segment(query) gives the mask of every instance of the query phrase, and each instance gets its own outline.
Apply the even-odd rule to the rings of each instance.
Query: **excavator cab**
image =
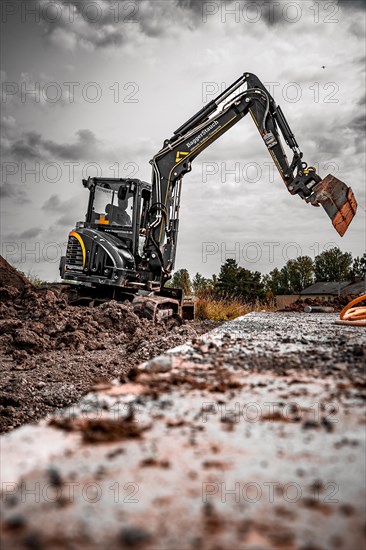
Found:
[[[86,218],[86,223],[92,223],[98,225],[104,225],[126,227],[132,227],[133,207],[138,186],[128,181],[129,180],[116,183],[104,180],[98,182],[94,177],[92,181],[88,180],[84,180],[85,187],[89,188],[90,192],[88,210]]]

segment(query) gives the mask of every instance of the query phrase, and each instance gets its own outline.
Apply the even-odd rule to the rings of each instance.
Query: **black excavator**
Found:
[[[336,231],[343,237],[356,212],[357,205],[353,192],[347,185],[331,175],[321,178],[314,167],[303,161],[303,155],[282,111],[263,84],[254,74],[244,73],[241,77],[176,130],[171,138],[164,141],[162,149],[151,159],[152,171],[152,184],[135,179],[90,178],[82,183],[89,192],[89,201],[85,221],[77,223],[75,229],[70,232],[66,253],[60,260],[60,275],[64,282],[73,283],[78,302],[98,303],[108,299],[130,300],[138,314],[155,320],[163,317],[186,316],[183,291],[165,286],[174,268],[177,245],[182,178],[191,168],[192,161],[205,149],[249,113],[253,119],[288,191],[314,206],[322,206],[330,218]],[[281,133],[288,147],[292,150],[293,158],[289,163],[280,137]]]

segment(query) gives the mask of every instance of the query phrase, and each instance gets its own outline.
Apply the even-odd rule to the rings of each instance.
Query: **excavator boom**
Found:
[[[253,73],[245,73],[238,80],[176,130],[170,139],[165,140],[163,147],[150,161],[153,167],[152,182],[152,203],[144,250],[147,261],[154,254],[161,268],[163,285],[174,266],[178,229],[181,181],[184,175],[191,170],[191,162],[205,149],[249,113],[253,119],[257,128],[289,192],[293,195],[297,194],[304,200],[314,206],[322,206],[331,220],[337,232],[343,236],[356,213],[357,203],[352,190],[344,183],[330,174],[324,180],[316,173],[316,169],[303,161],[303,155],[281,109],[259,79]],[[292,151],[293,159],[289,162],[282,143],[281,137]],[[232,96],[245,83],[246,89]]]

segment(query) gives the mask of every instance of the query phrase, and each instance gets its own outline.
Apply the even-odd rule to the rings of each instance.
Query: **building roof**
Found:
[[[362,294],[366,294],[366,281],[360,281],[351,284],[343,289],[341,293],[344,294],[357,295]]]
[[[366,292],[366,283],[363,281],[352,283],[351,281],[347,281],[339,282],[335,281],[333,282],[319,282],[312,285],[300,292],[301,295],[333,295],[344,294],[357,295]]]

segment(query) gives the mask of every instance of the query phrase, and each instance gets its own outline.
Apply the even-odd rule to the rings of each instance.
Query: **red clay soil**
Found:
[[[96,384],[115,379],[123,379],[132,367],[213,328],[218,323],[186,322],[180,327],[161,322],[156,324],[136,316],[130,303],[107,302],[97,307],[72,306],[68,303],[69,285],[56,285],[50,288],[38,289],[1,258],[0,271],[0,432],[8,431],[24,423],[35,421],[56,409],[67,406],[78,400]]]
[[[10,287],[15,288],[20,291],[24,290],[26,286],[32,286],[31,282],[22,274],[20,273],[12,266],[0,255],[0,293],[6,294],[6,288],[3,287]]]

